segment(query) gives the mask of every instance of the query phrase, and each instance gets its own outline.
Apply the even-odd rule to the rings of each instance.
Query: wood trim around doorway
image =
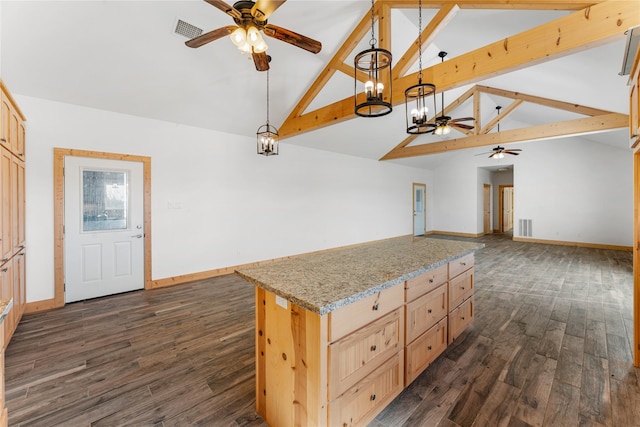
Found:
[[[144,289],[151,289],[151,265],[152,261],[151,256],[151,157],[143,156],[58,148],[54,148],[54,298],[27,304],[25,312],[35,312],[64,306],[65,277],[64,272],[64,160],[66,156],[97,158],[112,160],[119,160],[143,163],[144,242]]]
[[[498,199],[499,203],[498,210],[498,232],[503,234],[504,230],[503,218],[504,212],[503,214],[504,204],[504,194],[503,192],[504,188],[514,187],[514,184],[508,184],[504,185],[499,185],[498,192]]]
[[[633,298],[634,304],[634,314],[633,318],[634,332],[633,353],[635,366],[640,367],[640,149],[636,148],[634,155],[634,230],[633,253],[633,264],[634,286]]]

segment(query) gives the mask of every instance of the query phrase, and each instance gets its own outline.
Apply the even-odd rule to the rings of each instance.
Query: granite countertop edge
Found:
[[[331,312],[386,289],[448,263],[454,260],[475,252],[486,245],[479,243],[476,248],[461,251],[449,257],[436,262],[378,285],[374,285],[364,290],[347,297],[322,306],[318,306],[297,297],[277,287],[272,286],[248,275],[244,274],[240,270],[235,270],[235,273],[249,282],[276,295],[286,299],[290,302],[310,311],[320,315],[324,315]]]

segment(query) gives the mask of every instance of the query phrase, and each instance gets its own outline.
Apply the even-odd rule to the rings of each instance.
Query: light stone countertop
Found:
[[[257,266],[237,269],[236,273],[244,279],[297,305],[317,314],[323,315],[446,263],[484,247],[482,243],[468,242],[435,238],[416,238],[404,236],[355,246],[331,250],[294,257]]]

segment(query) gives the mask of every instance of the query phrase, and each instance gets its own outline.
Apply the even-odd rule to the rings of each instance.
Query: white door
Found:
[[[425,200],[426,186],[423,184],[413,184],[413,220],[414,236],[421,236],[425,234],[426,213],[425,208]]]
[[[64,217],[65,273],[65,302],[71,302],[144,288],[143,163],[126,161],[66,156],[65,165]]]

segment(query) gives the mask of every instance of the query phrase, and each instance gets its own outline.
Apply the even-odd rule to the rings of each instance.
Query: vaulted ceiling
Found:
[[[476,116],[476,129],[467,135],[454,132],[445,137],[430,135],[408,138],[405,129],[404,89],[417,81],[418,0],[377,1],[375,11],[381,25],[375,29],[380,43],[394,54],[393,113],[377,119],[353,117],[353,55],[369,46],[369,1],[331,1],[289,0],[273,13],[268,21],[323,42],[323,49],[317,56],[269,37],[271,103],[270,118],[285,139],[281,152],[285,156],[287,143],[422,167],[434,167],[446,151],[581,132],[607,130],[588,138],[625,149],[629,134],[623,127],[628,108],[627,76],[619,76],[624,52],[626,29],[640,24],[640,1],[509,1],[499,0],[443,2],[423,1],[423,76],[443,92],[452,117]],[[231,18],[202,0],[174,1],[1,1],[0,76],[14,93],[243,135],[252,136],[266,117],[266,73],[259,73],[226,37],[193,50],[184,45],[186,38],[173,32],[178,18],[206,31],[233,23]],[[496,135],[496,108],[502,105],[501,134]],[[437,54],[442,50],[449,52],[443,64]]]

